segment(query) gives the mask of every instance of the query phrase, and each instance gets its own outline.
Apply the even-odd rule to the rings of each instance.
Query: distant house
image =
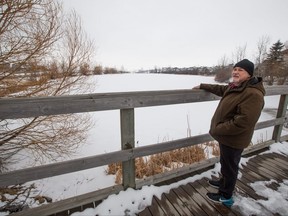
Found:
[[[282,50],[283,57],[283,61],[286,63],[288,63],[288,49],[287,49],[283,51]]]

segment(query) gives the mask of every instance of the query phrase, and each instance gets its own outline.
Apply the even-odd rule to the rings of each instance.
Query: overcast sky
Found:
[[[288,40],[288,0],[282,0],[80,0],[63,0],[65,8],[69,9],[74,8],[81,18],[85,29],[88,34],[95,42],[96,48],[95,63],[110,67],[123,68],[131,71],[141,69],[151,69],[155,67],[179,67],[202,66],[216,66],[224,55],[232,61],[232,54],[237,48],[246,46],[246,57],[253,60],[257,49],[257,43],[261,37],[266,36],[270,38],[270,46],[279,39],[284,43]]]

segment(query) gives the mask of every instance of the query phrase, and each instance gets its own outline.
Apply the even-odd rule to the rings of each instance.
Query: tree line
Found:
[[[268,39],[265,36],[265,40],[260,41],[258,45],[258,53],[254,61],[255,63],[255,68],[254,75],[263,77],[264,81],[269,85],[277,84],[282,85],[287,84],[288,70],[288,50],[283,43],[279,40],[270,47],[267,53],[266,48]],[[234,61],[232,60],[229,61],[226,56],[222,57],[219,61],[218,65],[210,67],[203,66],[199,67],[186,67],[182,68],[174,67],[167,67],[159,68],[155,67],[154,69],[146,70],[140,70],[137,72],[144,73],[152,73],[173,74],[196,75],[215,76],[215,81],[220,82],[228,82],[231,76],[231,72],[234,64],[240,60],[246,57],[246,46],[242,47],[238,47],[236,51],[236,55],[234,52]]]

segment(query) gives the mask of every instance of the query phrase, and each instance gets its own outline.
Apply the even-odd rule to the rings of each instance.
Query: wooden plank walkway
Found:
[[[172,216],[215,215],[243,215],[236,205],[231,208],[228,208],[221,204],[216,204],[207,200],[206,195],[207,192],[217,192],[217,189],[211,187],[207,182],[208,179],[203,178],[203,179],[195,181],[171,190],[169,193],[162,194],[161,200],[154,196],[151,206],[146,207],[143,211],[138,214],[138,216]],[[242,174],[241,178],[237,180],[236,191],[241,194],[241,196],[249,197],[255,200],[266,199],[266,198],[259,196],[249,185],[249,183],[253,183],[257,181],[269,181],[272,179],[278,181],[268,186],[275,191],[279,185],[276,183],[282,183],[284,179],[288,179],[288,157],[275,153],[270,153],[262,155],[258,155],[252,158],[248,161],[247,165],[240,169]],[[274,215],[270,211],[263,206],[263,215]],[[182,177],[187,179],[188,176]],[[181,180],[179,177],[177,181]],[[287,216],[288,214],[288,208],[287,210]]]

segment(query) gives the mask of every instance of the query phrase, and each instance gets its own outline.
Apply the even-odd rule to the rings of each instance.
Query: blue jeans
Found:
[[[219,193],[220,193],[226,198],[230,198],[232,195],[236,184],[239,167],[239,164],[243,150],[244,149],[237,149],[230,147],[226,145],[219,144],[220,150],[220,159],[222,179],[221,177],[220,182]]]

